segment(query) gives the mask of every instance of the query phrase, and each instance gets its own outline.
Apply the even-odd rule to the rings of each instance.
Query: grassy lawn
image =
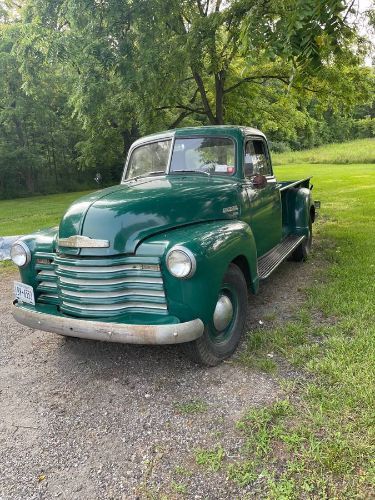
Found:
[[[249,332],[245,351],[238,362],[253,369],[263,368],[277,375],[277,364],[266,355],[271,352],[277,357],[286,358],[292,366],[304,375],[292,381],[280,379],[285,394],[279,401],[269,407],[249,411],[237,424],[241,442],[241,459],[232,459],[219,442],[216,448],[195,451],[195,463],[209,471],[217,471],[244,488],[251,484],[258,493],[258,498],[289,499],[374,498],[375,494],[375,227],[375,165],[357,164],[333,165],[321,164],[297,164],[277,168],[276,173],[279,179],[294,179],[313,174],[315,199],[321,199],[322,207],[315,231],[319,236],[319,246],[314,255],[325,263],[308,290],[305,304],[296,314],[293,320],[279,327]]]
[[[58,225],[60,219],[67,207],[76,199],[87,192],[74,192],[72,193],[58,194],[45,196],[41,196],[11,200],[0,200],[0,236],[7,236],[27,234],[39,229]]]
[[[273,159],[274,165],[299,164],[305,163],[328,164],[339,164],[352,163],[357,164],[359,163],[364,164],[375,163],[375,157],[374,153],[375,147],[375,138],[370,139],[363,139],[337,144],[331,144],[308,150],[278,154],[273,155]]]
[[[277,169],[278,178],[297,178],[311,171],[315,178],[315,196],[322,201],[321,218],[317,225],[322,256],[326,264],[314,284],[308,291],[306,304],[298,313],[294,321],[274,330],[262,330],[248,337],[248,349],[243,358],[246,364],[257,358],[267,359],[266,353],[273,352],[287,358],[291,364],[307,372],[307,382],[289,385],[285,393],[285,399],[266,409],[249,413],[239,424],[244,440],[243,463],[230,464],[229,471],[235,480],[244,482],[264,472],[267,483],[267,494],[273,498],[356,498],[370,498],[374,492],[375,423],[374,419],[375,397],[375,229],[375,165],[295,165]]]
[[[13,264],[11,260],[6,260],[4,261],[0,261],[0,277],[5,276],[8,274],[14,274],[15,269],[17,269],[15,265]]]

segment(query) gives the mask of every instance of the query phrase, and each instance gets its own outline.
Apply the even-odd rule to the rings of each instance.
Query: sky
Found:
[[[374,8],[374,2],[371,0],[357,0],[356,4],[357,4],[360,15],[362,14],[362,19],[359,19],[359,29],[360,33],[368,38],[372,43],[372,50],[366,59],[366,64],[370,66],[375,57],[375,33],[373,29],[371,29],[367,22],[363,18],[363,13],[372,8]]]

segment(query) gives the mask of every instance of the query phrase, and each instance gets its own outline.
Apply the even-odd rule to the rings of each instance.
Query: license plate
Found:
[[[19,282],[14,282],[14,293],[16,298],[20,302],[35,305],[35,300],[33,287]]]

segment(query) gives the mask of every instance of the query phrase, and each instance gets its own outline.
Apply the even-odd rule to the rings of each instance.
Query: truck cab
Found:
[[[21,323],[31,327],[70,336],[116,342],[154,344],[179,344],[194,361],[213,366],[233,354],[245,329],[248,295],[257,293],[260,280],[266,279],[286,257],[302,261],[309,255],[312,238],[312,225],[315,219],[315,205],[311,195],[310,178],[289,182],[280,182],[275,178],[266,136],[257,129],[234,126],[213,126],[177,129],[141,138],[130,147],[121,184],[91,194],[78,200],[69,207],[57,228],[46,229],[20,239],[12,246],[12,258],[19,267],[21,279],[15,285],[14,317]]]

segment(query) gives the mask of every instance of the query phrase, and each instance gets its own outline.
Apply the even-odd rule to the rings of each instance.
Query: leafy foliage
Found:
[[[317,145],[324,141],[351,138],[351,131],[337,136],[348,117],[354,121],[372,115],[374,76],[370,68],[363,67],[366,44],[350,21],[354,3],[340,0],[267,0],[169,0],[124,0],[26,0],[19,6],[9,1],[0,9],[0,87],[2,91],[0,99],[0,196],[71,189],[90,185],[95,172],[101,170],[105,185],[119,180],[126,151],[139,135],[162,129],[190,125],[233,123],[257,126],[266,132],[274,142],[300,148]],[[365,136],[373,134],[372,128],[361,124],[359,128]]]

